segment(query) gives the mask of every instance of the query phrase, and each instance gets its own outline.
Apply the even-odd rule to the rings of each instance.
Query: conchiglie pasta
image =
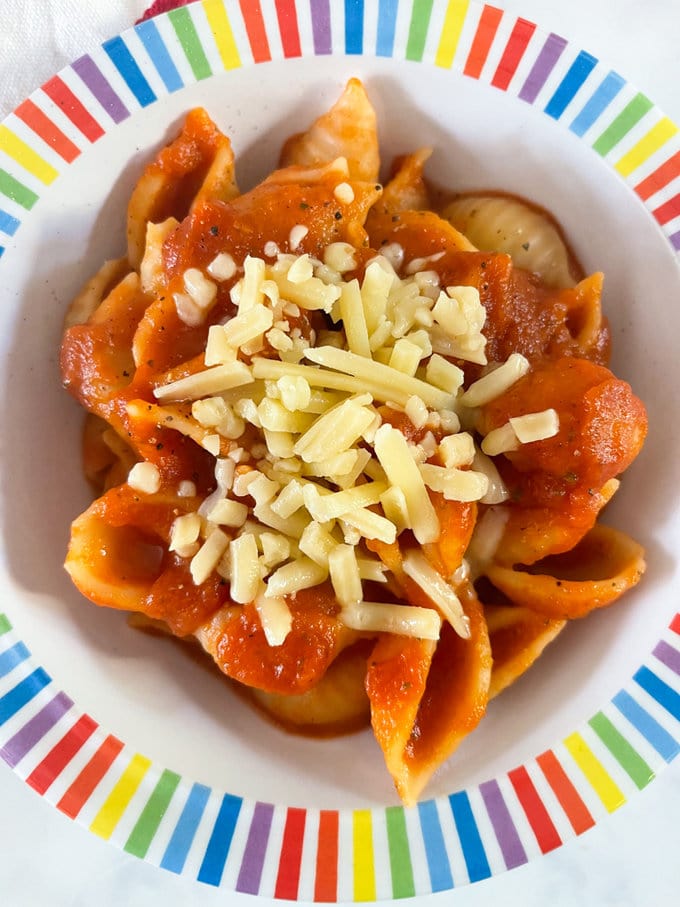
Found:
[[[463,195],[451,202],[442,212],[442,216],[465,235],[479,250],[508,253],[516,266],[538,274],[547,285],[556,288],[572,287],[575,283],[570,254],[556,226],[550,217],[528,204],[516,198],[502,195]]]
[[[101,496],[73,522],[65,566],[76,587],[95,604],[132,612],[132,626],[177,637],[199,648],[263,712],[290,731],[330,736],[370,723],[402,802],[414,805],[433,774],[483,718],[489,700],[521,676],[570,620],[609,604],[637,583],[644,569],[644,550],[625,535],[596,522],[643,443],[647,426],[644,405],[607,368],[610,335],[600,307],[602,274],[582,279],[554,220],[527,203],[489,192],[434,205],[442,197],[426,176],[427,147],[397,158],[387,186],[378,185],[380,163],[376,115],[362,84],[351,78],[336,104],[284,144],[278,168],[241,195],[236,183],[231,142],[200,108],[189,113],[179,136],[149,162],[131,194],[127,212],[128,256],[103,265],[70,308],[61,347],[61,381],[88,414],[83,440],[83,470]],[[470,391],[478,378],[514,356],[522,362],[509,385],[496,374],[494,395]]]

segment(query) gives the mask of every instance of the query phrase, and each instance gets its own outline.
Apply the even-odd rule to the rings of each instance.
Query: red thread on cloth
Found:
[[[138,21],[141,22],[153,17],[173,10],[192,2],[192,0],[155,0]]]

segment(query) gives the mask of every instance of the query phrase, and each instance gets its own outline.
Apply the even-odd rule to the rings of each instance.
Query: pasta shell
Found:
[[[281,166],[297,165],[312,166],[327,163],[339,157],[344,157],[348,163],[350,177],[375,183],[378,179],[380,166],[376,118],[375,112],[362,84],[357,78],[349,80],[343,93],[336,103],[313,123],[307,131],[293,136],[285,143],[280,156]]]
[[[549,286],[557,288],[572,287],[575,282],[572,272],[569,252],[554,222],[545,214],[530,205],[515,198],[501,195],[473,195],[460,197],[447,205],[441,215],[465,235],[480,250],[505,253],[510,255],[516,266],[535,273]]]
[[[521,676],[538,658],[549,643],[553,641],[566,625],[567,621],[547,618],[524,607],[512,605],[485,605],[485,610],[493,660],[493,665],[488,699],[494,698]]]
[[[534,567],[535,573],[494,565],[487,570],[487,576],[493,585],[511,601],[548,617],[559,620],[581,618],[593,610],[612,604],[626,591],[637,584],[645,571],[644,549],[626,534],[597,523],[577,546],[564,554],[549,558]]]

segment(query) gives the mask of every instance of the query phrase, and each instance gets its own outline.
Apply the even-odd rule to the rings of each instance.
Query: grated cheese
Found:
[[[210,275],[216,280],[223,281],[227,281],[236,274],[237,268],[236,264],[232,256],[229,253],[223,252],[217,255],[210,263],[206,269]]]
[[[510,418],[509,422],[516,436],[521,443],[530,443],[554,437],[559,431],[559,418],[557,412],[553,409],[548,409],[543,411]]]
[[[230,573],[230,596],[236,602],[245,604],[254,600],[260,587],[261,573],[257,544],[254,534],[247,532],[233,539],[229,542],[230,562],[231,566]]]
[[[210,534],[190,562],[190,572],[195,585],[201,585],[213,573],[229,545],[229,537],[217,527]]]
[[[442,287],[434,264],[442,253],[404,263],[404,248],[394,242],[365,265],[362,280],[344,278],[358,267],[356,250],[346,242],[330,243],[317,257],[298,251],[309,229],[297,223],[288,235],[288,253],[271,240],[264,244],[264,257],[246,256],[242,275],[229,290],[237,311],[233,317],[208,329],[202,370],[153,389],[160,403],[191,403],[191,417],[178,405],[176,420],[195,429],[183,431],[216,456],[216,489],[199,505],[198,512],[177,517],[171,531],[171,549],[188,557],[194,582],[204,582],[214,570],[230,583],[230,597],[236,603],[254,602],[268,644],[281,645],[293,627],[287,596],[330,580],[341,609],[340,618],[348,627],[368,632],[392,632],[436,641],[443,617],[466,639],[470,628],[456,592],[418,550],[404,556],[403,569],[433,603],[432,609],[363,600],[363,582],[393,583],[388,567],[366,550],[371,539],[391,546],[402,532],[410,531],[423,546],[439,539],[440,527],[430,491],[450,500],[498,505],[508,495],[490,454],[554,435],[560,426],[553,410],[516,417],[474,446],[475,410],[511,386],[529,367],[525,359],[515,353],[464,390],[464,373],[451,358],[485,364],[484,310],[475,287]],[[235,279],[240,268],[226,251],[216,256],[204,272],[192,267],[184,273],[184,291],[174,300],[181,318],[200,325],[217,295],[217,282]],[[380,404],[402,413],[418,432],[416,444],[382,417]],[[354,197],[344,166],[329,168],[341,175],[335,193],[340,204],[350,204]],[[337,328],[315,332],[305,312],[326,312]],[[472,538],[472,574],[491,537],[481,532]],[[467,566],[462,564],[451,583],[462,583]]]
[[[147,461],[134,464],[128,473],[127,482],[130,487],[137,491],[147,494],[155,494],[160,490],[161,484],[161,476],[158,467],[154,464]]]
[[[262,588],[254,600],[255,605],[267,643],[274,647],[282,645],[292,628],[292,614],[284,598],[280,597],[266,596]]]
[[[253,376],[249,368],[244,363],[236,361],[227,365],[215,366],[205,370],[174,381],[153,389],[154,396],[162,402],[188,401],[215,394],[248,384],[253,382]]]
[[[375,452],[391,484],[400,488],[405,497],[409,521],[417,540],[422,544],[436,541],[440,533],[439,522],[417,465],[411,455],[407,441],[401,433],[388,424],[384,424],[377,430],[375,438]]]
[[[475,407],[482,406],[499,396],[507,390],[529,370],[529,361],[519,353],[512,353],[503,364],[475,382],[464,392],[460,399],[461,403],[468,407]]]
[[[328,566],[331,581],[336,597],[342,606],[351,606],[359,603],[363,597],[361,578],[354,545],[348,544],[339,544],[330,551],[328,558]]]
[[[417,551],[409,551],[403,558],[403,570],[425,593],[449,622],[458,635],[465,639],[470,638],[470,625],[460,600],[452,588],[444,579],[439,572],[434,569],[421,552]]]
[[[439,639],[442,618],[436,610],[417,606],[388,603],[362,601],[360,604],[342,608],[340,616],[345,625],[352,629],[367,632],[381,632],[435,641]]]
[[[205,312],[212,307],[216,299],[217,288],[214,282],[210,280],[197,268],[189,268],[184,272],[183,281],[186,292],[191,299],[201,312]]]
[[[346,182],[342,182],[337,185],[334,190],[334,197],[341,203],[347,205],[351,204],[355,199],[354,192],[350,184]]]
[[[300,244],[307,235],[310,230],[305,225],[297,224],[291,230],[289,236],[289,246],[292,252],[293,251],[297,250]]]

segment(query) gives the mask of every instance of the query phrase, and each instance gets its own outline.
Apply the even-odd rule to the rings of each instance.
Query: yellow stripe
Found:
[[[372,819],[370,810],[356,810],[353,814],[353,853],[354,875],[354,901],[374,901],[376,897],[372,828]]]
[[[132,758],[130,763],[112,790],[90,826],[90,831],[105,839],[109,839],[123,814],[151,765],[151,760],[138,754]]]
[[[585,741],[579,733],[574,733],[563,741],[567,749],[595,791],[609,813],[614,811],[626,802],[624,795],[603,766],[588,746]]]
[[[453,62],[464,23],[468,12],[469,0],[449,0],[440,41],[435,58],[436,65],[445,68],[450,68]]]
[[[664,117],[632,148],[615,164],[615,168],[624,178],[641,165],[664,144],[678,132],[678,127],[669,119]]]
[[[203,7],[222,61],[226,70],[241,67],[241,61],[226,10],[222,0],[203,0]]]
[[[16,135],[6,125],[0,125],[0,149],[26,170],[46,185],[51,184],[59,175],[58,171],[48,163],[29,146]]]

